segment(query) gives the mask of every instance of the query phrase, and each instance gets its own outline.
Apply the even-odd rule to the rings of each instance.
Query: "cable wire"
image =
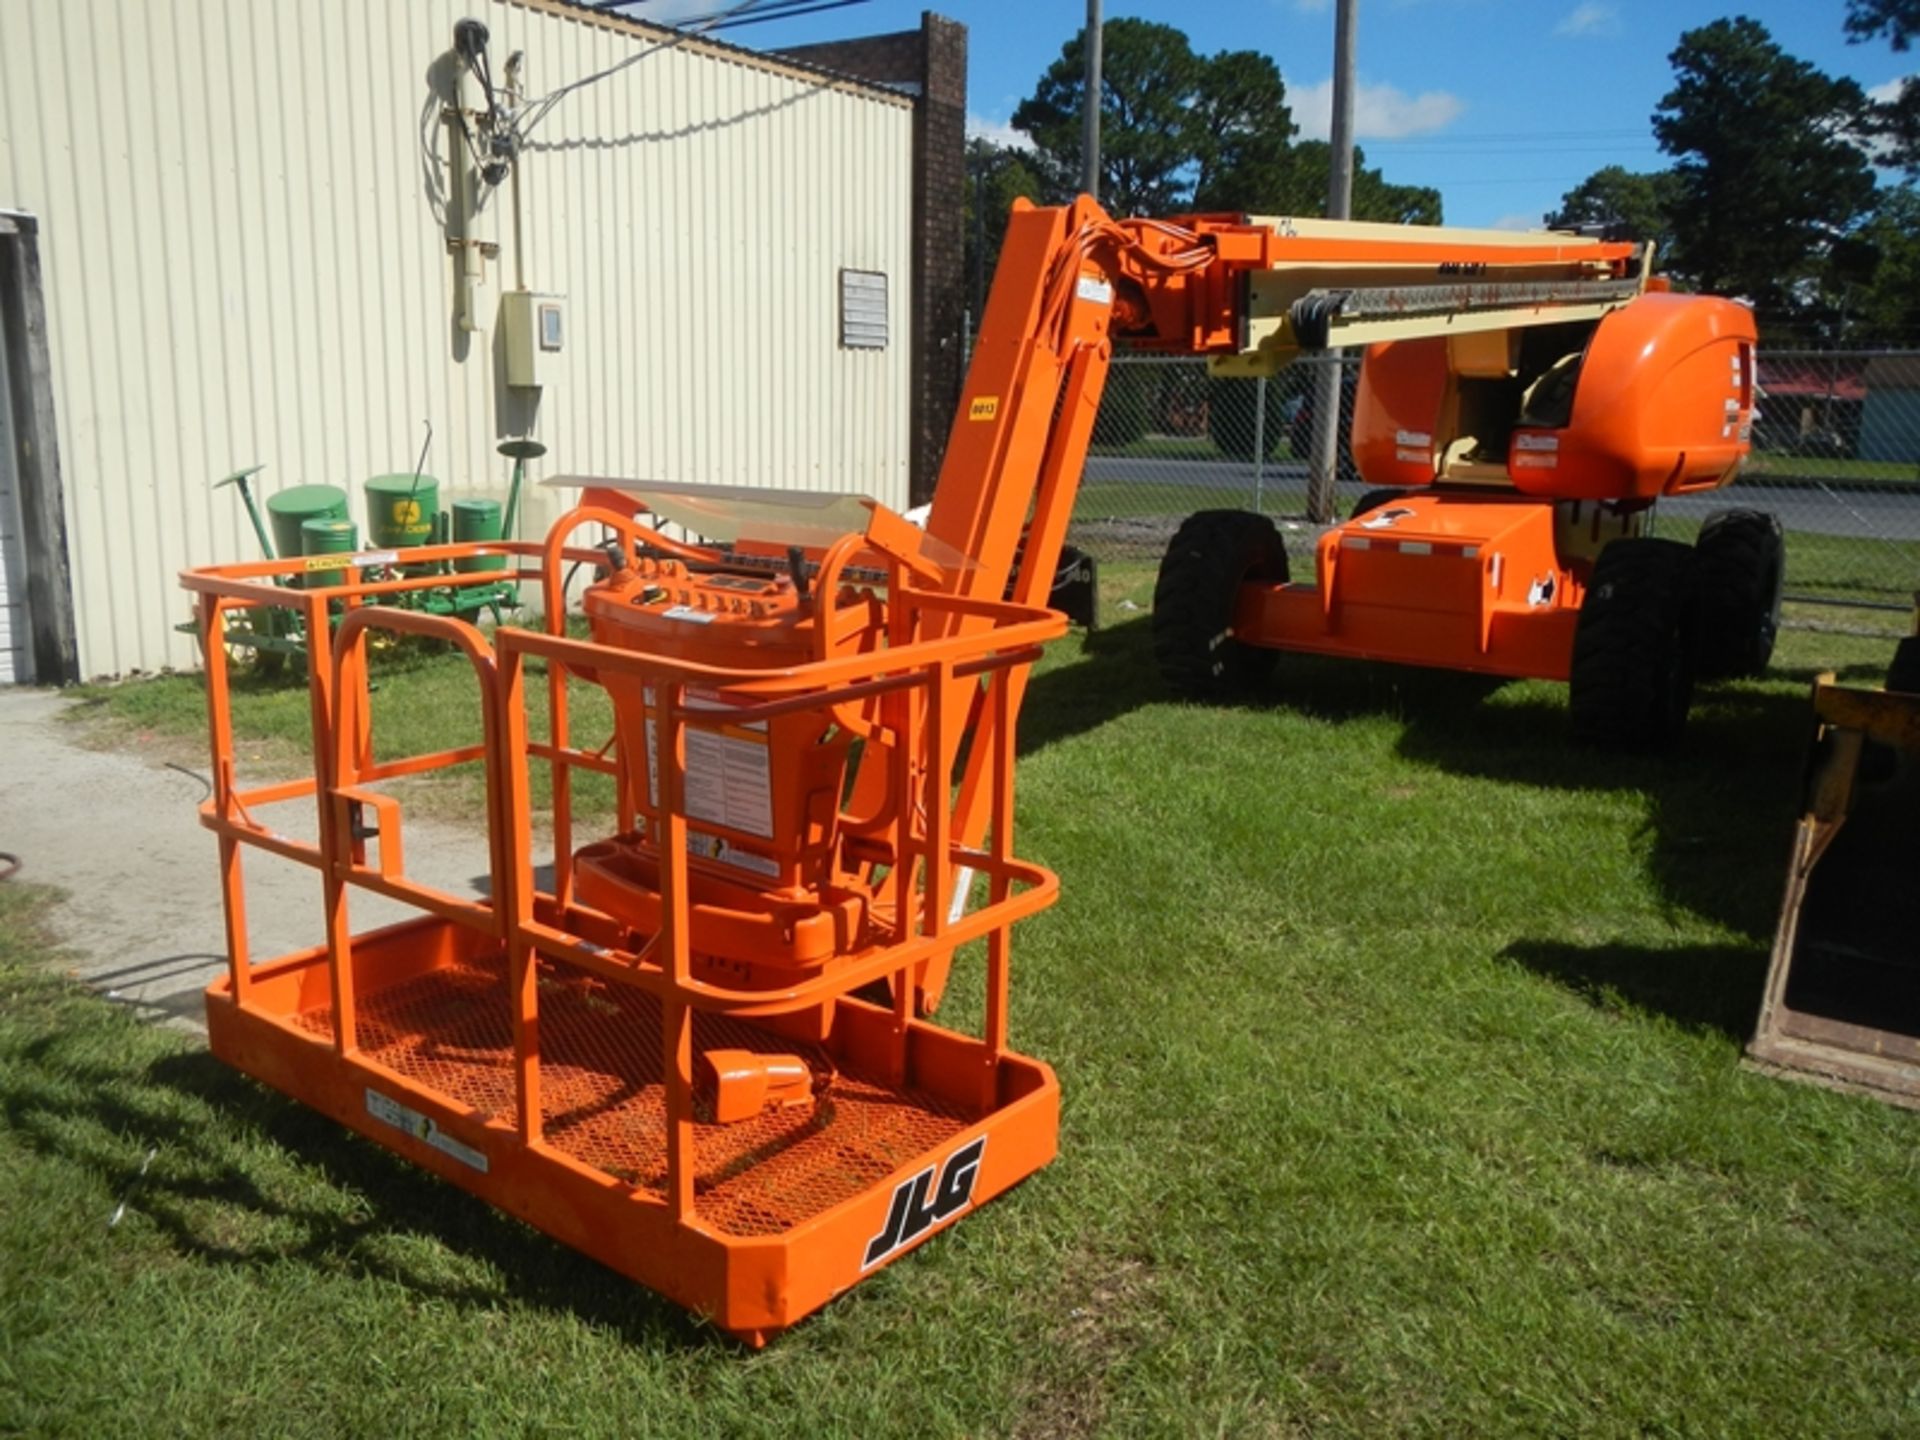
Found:
[[[797,18],[827,11],[871,3],[871,0],[793,0],[789,8],[770,10],[764,14],[757,11],[743,18],[717,22],[710,26],[711,30],[733,29],[785,18]]]
[[[515,117],[511,129],[515,150],[523,146],[551,111],[568,95],[618,74],[645,59],[674,48],[715,28],[725,21],[760,8],[769,0],[738,0],[735,4],[713,14],[703,23],[676,29],[669,39],[656,42],[612,65],[564,85],[526,106],[521,115]]]

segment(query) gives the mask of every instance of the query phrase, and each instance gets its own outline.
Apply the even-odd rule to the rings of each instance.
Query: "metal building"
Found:
[[[55,680],[196,664],[175,573],[188,564],[252,556],[255,542],[231,493],[208,488],[224,472],[265,461],[264,489],[326,481],[358,494],[366,477],[411,468],[431,422],[427,471],[454,493],[503,493],[499,439],[530,432],[550,446],[544,470],[857,491],[904,506],[910,470],[914,103],[899,92],[784,59],[691,39],[556,0],[118,0],[0,0],[0,441],[0,678]],[[483,22],[496,86],[517,51],[520,93],[537,98],[647,51],[637,63],[565,96],[531,136],[520,163],[518,225],[511,184],[487,187],[448,112],[479,103],[472,74],[451,52],[456,21]],[[538,392],[506,384],[501,300],[517,288],[564,297],[564,326]]]

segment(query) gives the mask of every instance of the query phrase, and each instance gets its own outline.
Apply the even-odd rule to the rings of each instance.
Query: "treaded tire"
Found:
[[[1164,681],[1175,694],[1192,699],[1220,699],[1247,692],[1267,677],[1277,656],[1274,650],[1245,645],[1232,637],[1231,622],[1239,587],[1246,580],[1283,582],[1290,578],[1284,545],[1272,522],[1264,516],[1238,510],[1201,511],[1187,518],[1172,539],[1161,564],[1155,590],[1152,626],[1154,656]]]
[[[1896,647],[1894,657],[1888,668],[1885,689],[1920,696],[1920,634],[1901,639]]]
[[[1765,673],[1779,629],[1784,577],[1784,542],[1779,519],[1770,513],[1747,509],[1717,511],[1703,525],[1696,542],[1696,664],[1699,677],[1712,679],[1756,676]]]
[[[1570,679],[1569,707],[1574,737],[1590,743],[1622,749],[1657,749],[1671,744],[1681,734],[1691,700],[1694,670],[1694,551],[1676,541],[1631,537],[1607,544],[1595,565],[1576,627]]]
[[[1363,493],[1354,503],[1349,518],[1354,519],[1382,506],[1405,499],[1413,492],[1403,488],[1383,487],[1369,490]]]

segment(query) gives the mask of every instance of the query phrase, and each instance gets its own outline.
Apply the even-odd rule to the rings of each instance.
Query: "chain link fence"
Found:
[[[1788,533],[1787,589],[1790,598],[1818,603],[1906,610],[1920,584],[1920,351],[1884,352],[1761,352],[1753,453],[1738,484],[1730,490],[1662,501],[1656,508],[1653,532],[1687,541],[1713,511],[1735,505],[1772,511]],[[1311,545],[1307,498],[1315,406],[1328,368],[1340,371],[1341,442],[1334,488],[1334,513],[1343,518],[1364,489],[1346,445],[1359,369],[1358,353],[1306,357],[1270,380],[1213,379],[1199,360],[1120,357],[1110,374],[1073,518],[1070,540],[1102,560],[1158,560],[1181,519],[1196,511],[1218,507],[1251,510],[1298,524],[1307,534],[1295,544],[1296,574]]]

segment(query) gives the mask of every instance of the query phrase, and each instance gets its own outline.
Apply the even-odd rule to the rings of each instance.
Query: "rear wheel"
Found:
[[[1678,542],[1650,538],[1628,538],[1607,544],[1595,566],[1578,619],[1571,667],[1569,705],[1573,732],[1578,739],[1617,748],[1656,749],[1673,743],[1683,730],[1691,699],[1694,671],[1694,552]]]
[[[1885,689],[1920,696],[1920,634],[1901,639],[1896,648],[1894,657],[1888,668]]]
[[[1276,652],[1242,643],[1232,635],[1232,620],[1240,586],[1247,581],[1285,582],[1288,578],[1287,556],[1280,536],[1269,518],[1246,512],[1221,510],[1200,512],[1187,518],[1173,537],[1161,565],[1155,591],[1152,624],[1154,652],[1160,673],[1171,690],[1187,698],[1214,699],[1242,693],[1258,685],[1271,671]]]
[[[1719,511],[1705,522],[1696,541],[1696,606],[1695,625],[1698,673],[1704,678],[1736,678],[1763,674],[1771,657],[1780,622],[1784,575],[1784,543],[1779,519],[1769,513],[1745,509]]]

